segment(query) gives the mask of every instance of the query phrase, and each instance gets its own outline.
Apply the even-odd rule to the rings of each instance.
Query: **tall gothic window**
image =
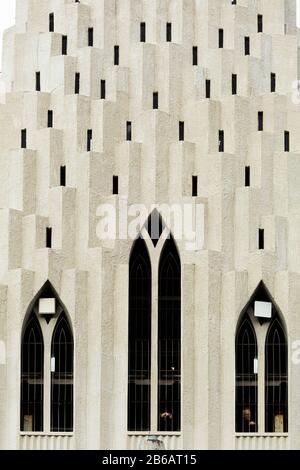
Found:
[[[44,368],[44,348],[42,332],[36,315],[32,313],[23,331],[21,351],[21,431],[26,432],[43,432],[43,390]]]
[[[257,432],[258,426],[258,388],[257,371],[255,366],[258,356],[256,334],[248,314],[239,327],[236,339],[236,431],[246,433],[253,432]]]
[[[181,386],[181,266],[179,256],[173,239],[169,238],[165,243],[161,256],[159,268],[159,287],[158,310],[158,407],[159,413],[158,420],[159,426],[159,431],[180,431],[180,421],[181,408],[180,404]]]
[[[135,243],[131,254],[129,272],[129,374],[128,397],[128,427],[129,431],[146,431],[150,429],[150,402],[151,346],[151,265],[147,249],[144,240],[140,237]]]
[[[21,395],[20,418],[20,428],[22,432],[30,433],[35,432],[49,432],[65,433],[73,431],[73,375],[74,347],[72,330],[67,318],[67,313],[55,290],[48,280],[31,303],[26,318],[28,318],[23,329],[21,348]]]
[[[238,328],[236,336],[236,432],[247,433],[255,432],[264,433],[288,433],[288,349],[286,333],[281,319],[282,315],[264,284],[261,282],[254,293],[244,310],[244,314]]]
[[[180,432],[181,420],[181,265],[179,255],[174,240],[166,227],[157,211],[153,211],[142,230],[141,235],[134,244],[129,263],[129,369],[128,392],[128,431],[169,432]],[[152,290],[153,285],[157,285],[157,291]]]
[[[265,401],[266,405],[265,414],[265,420],[266,432],[288,432],[288,389],[287,356],[287,344],[284,330],[278,318],[275,318],[270,325],[266,340],[265,351]]]

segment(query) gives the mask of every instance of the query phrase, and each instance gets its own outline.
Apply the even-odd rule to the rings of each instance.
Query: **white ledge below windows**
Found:
[[[75,446],[74,445],[74,433],[34,433],[20,432],[20,444],[19,446],[20,450],[73,450]]]
[[[182,437],[181,432],[128,432],[127,446],[128,450],[182,450]]]
[[[289,450],[289,437],[288,433],[239,433],[235,433],[235,449],[238,450]]]

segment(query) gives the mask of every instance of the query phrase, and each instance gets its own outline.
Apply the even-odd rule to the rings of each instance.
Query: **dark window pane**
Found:
[[[247,315],[239,327],[236,338],[236,432],[250,433],[258,431],[258,418],[257,414],[258,406],[258,390],[257,375],[254,368],[254,360],[258,358],[257,344],[256,335],[252,323]]]
[[[42,332],[38,321],[34,313],[29,319],[24,331],[22,339],[21,354],[21,405],[20,428],[23,432],[43,432],[43,393],[44,349]]]
[[[159,288],[158,311],[158,430],[174,432],[180,431],[181,425],[181,265],[177,249],[175,245],[174,240],[171,238],[165,242],[160,261],[159,270]]]
[[[150,431],[150,393],[151,389],[150,385],[151,375],[151,264],[145,243],[140,237],[135,243],[130,257],[129,276],[129,348],[128,369],[129,373],[128,382],[128,431]]]
[[[73,432],[73,361],[74,349],[72,332],[65,314],[62,314],[58,320],[53,335],[51,349],[51,356],[54,360],[56,369],[51,371],[51,432]]]

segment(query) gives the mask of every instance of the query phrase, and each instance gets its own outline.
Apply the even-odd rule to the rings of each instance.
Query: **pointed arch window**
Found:
[[[43,394],[44,366],[44,345],[42,331],[36,316],[33,312],[29,318],[22,335],[21,358],[21,420],[20,427],[22,432],[43,432],[43,403],[44,399]]]
[[[73,431],[73,380],[74,346],[72,329],[67,318],[67,313],[64,307],[51,283],[47,281],[31,303],[26,316],[27,320],[23,330],[21,348],[21,391],[20,428],[22,432],[30,433],[35,432],[46,432],[67,433]]]
[[[247,314],[240,326],[236,338],[236,431],[244,433],[257,432],[258,428],[258,379],[256,367],[256,363],[258,356],[256,333],[250,320]]]
[[[151,263],[145,243],[143,239],[139,238],[135,243],[130,257],[129,278],[129,373],[128,396],[128,431],[146,431],[150,429],[150,417],[151,391],[150,387],[151,373]]]
[[[65,314],[62,314],[58,320],[53,335],[51,349],[51,432],[73,432],[73,351],[74,347],[73,342],[73,335]]]
[[[236,334],[236,432],[241,433],[288,433],[288,349],[287,338],[281,314],[265,285],[261,281],[245,308],[244,313]]]
[[[181,266],[178,252],[172,237],[166,241],[161,255],[159,267],[159,286],[158,309],[158,408],[159,412],[158,421],[158,431],[180,431],[181,399],[180,401],[181,389]]]
[[[181,266],[179,254],[173,238],[164,223],[159,213],[155,210],[147,220],[142,230],[141,235],[136,241],[131,252],[129,267],[129,366],[128,389],[128,430],[136,432],[143,431],[154,432],[179,432],[181,425]],[[153,285],[157,286],[157,291],[153,290]]]
[[[277,433],[288,432],[288,381],[287,358],[287,343],[285,334],[279,318],[275,318],[270,325],[266,338],[265,353],[265,421],[266,432]]]

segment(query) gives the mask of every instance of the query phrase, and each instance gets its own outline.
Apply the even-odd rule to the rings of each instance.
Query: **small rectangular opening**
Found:
[[[258,114],[258,131],[263,131],[264,123],[264,118],[263,120],[264,115],[262,111],[259,111]]]
[[[119,63],[119,47],[120,46],[116,45],[114,47],[114,65],[117,65],[118,67]]]
[[[119,180],[118,176],[113,176],[113,195],[118,195],[119,193]]]
[[[205,95],[208,100],[211,96],[211,81],[207,79],[205,85],[206,90],[205,91]]]
[[[181,121],[179,123],[179,141],[184,141],[185,137],[185,130],[184,123],[185,122]]]
[[[22,149],[26,149],[27,147],[27,131],[26,129],[22,129],[21,132],[21,147]]]
[[[101,84],[100,89],[101,87],[100,93],[100,97],[102,100],[106,99],[106,82],[105,80],[101,80]]]
[[[140,25],[140,42],[146,42],[146,24],[145,22],[141,22]]]
[[[245,37],[244,39],[245,53],[246,57],[248,55],[250,55],[250,37]]]
[[[168,22],[166,25],[166,40],[167,42],[171,42],[172,40],[172,24]]]
[[[289,131],[285,131],[284,134],[284,150],[285,152],[289,152],[290,150],[290,133]]]
[[[245,169],[245,185],[246,187],[250,187],[250,166],[246,166]]]
[[[48,110],[48,114],[47,125],[48,128],[52,128],[53,126],[53,112],[52,110]]]
[[[197,66],[198,64],[198,48],[197,46],[193,46],[192,54],[193,58],[192,56],[193,62],[193,66]]]
[[[224,31],[223,29],[219,29],[219,35],[218,42],[219,48],[223,48],[224,46]]]
[[[232,74],[232,95],[236,95],[237,93],[237,74]]]
[[[271,92],[276,92],[276,75],[275,73],[271,73]]]
[[[219,130],[219,152],[224,152],[224,130]]]
[[[66,185],[66,166],[61,166],[60,169],[60,186],[61,186],[65,187]]]
[[[50,248],[51,250],[52,246],[52,228],[48,227],[46,229],[46,248]]]
[[[126,126],[126,139],[127,141],[131,141],[132,139],[132,123],[131,121],[127,121]]]
[[[66,35],[63,35],[62,38],[62,55],[67,55],[67,47],[68,39]]]
[[[92,149],[92,140],[93,136],[92,129],[88,129],[87,132],[87,152],[90,152]]]
[[[50,13],[49,16],[49,32],[54,32],[54,13]]]
[[[264,229],[259,229],[259,250],[264,250]]]
[[[41,77],[40,72],[36,72],[36,91],[41,91]]]
[[[93,47],[94,43],[94,30],[91,26],[89,29],[88,27],[88,45],[89,47]]]
[[[197,197],[198,195],[198,177],[196,176],[192,176],[192,195],[193,197]]]
[[[80,73],[76,73],[75,76],[75,94],[79,94],[80,92]]]
[[[263,16],[262,14],[258,14],[257,17],[257,29],[258,33],[262,33],[263,31]]]
[[[154,92],[153,95],[153,109],[158,109],[159,107],[159,97],[158,92]]]

